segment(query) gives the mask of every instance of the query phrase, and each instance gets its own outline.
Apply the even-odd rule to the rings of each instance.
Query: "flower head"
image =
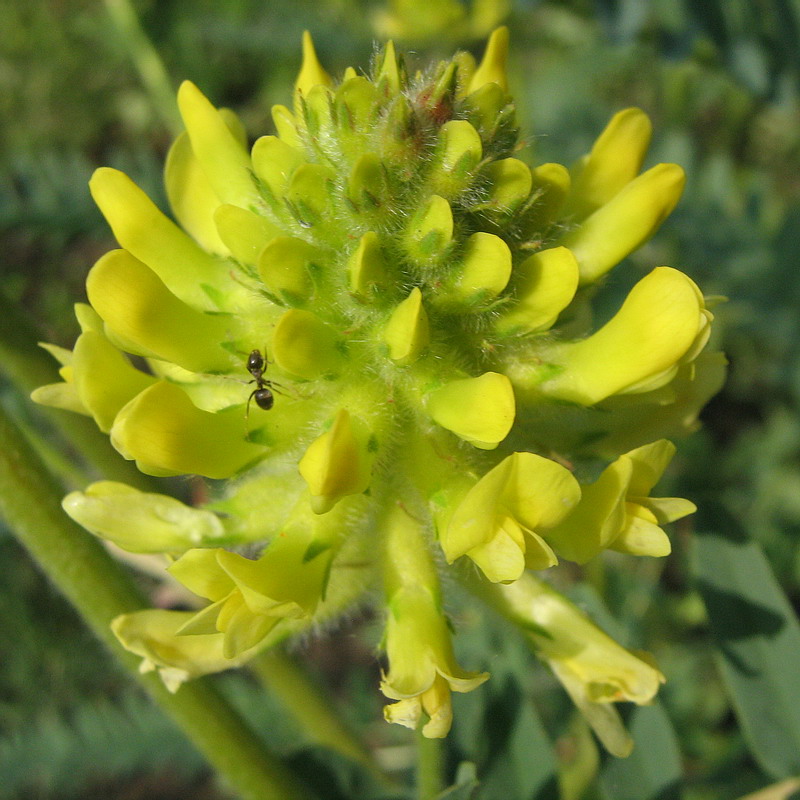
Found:
[[[36,390],[35,400],[92,416],[122,456],[151,476],[196,475],[214,481],[207,504],[194,509],[166,496],[103,481],[65,498],[64,508],[88,530],[134,552],[165,553],[172,575],[196,595],[197,609],[183,612],[147,611],[118,618],[113,627],[121,641],[174,686],[182,680],[242,662],[261,649],[338,613],[377,580],[385,587],[389,667],[382,683],[390,720],[414,725],[426,715],[425,735],[443,736],[450,726],[450,691],[470,691],[488,677],[456,665],[438,573],[466,554],[489,581],[514,585],[527,570],[548,569],[563,555],[583,562],[606,547],[649,556],[667,552],[659,525],[691,510],[685,501],[648,498],[672,450],[652,432],[666,419],[678,430],[690,427],[721,375],[721,357],[703,353],[712,317],[696,284],[676,269],[660,266],[641,279],[612,319],[598,328],[591,323],[591,301],[608,270],[653,234],[681,196],[683,170],[669,163],[642,170],[651,124],[638,108],[620,111],[574,170],[553,163],[530,167],[518,157],[518,132],[505,67],[509,31],[494,31],[480,64],[464,53],[412,75],[390,41],[365,75],[348,69],[338,81],[325,70],[307,33],[291,103],[272,108],[276,134],[261,136],[251,147],[235,114],[216,107],[189,81],[177,93],[185,128],[166,158],[165,185],[173,216],[166,215],[127,175],[110,168],[96,170],[89,187],[120,246],[96,262],[86,279],[89,304],[75,307],[82,331],[73,351],[47,346],[61,364],[62,382]],[[613,461],[598,482],[582,487],[569,468],[585,457]]]

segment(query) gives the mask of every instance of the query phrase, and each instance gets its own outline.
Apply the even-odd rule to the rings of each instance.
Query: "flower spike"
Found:
[[[119,616],[111,625],[120,642],[174,690],[186,680],[241,664],[286,638],[325,628],[357,603],[378,602],[385,622],[385,718],[435,738],[447,735],[453,721],[452,693],[477,690],[489,673],[461,668],[454,653],[463,610],[452,586],[472,574],[477,594],[501,605],[553,671],[611,752],[623,756],[630,743],[612,703],[650,701],[662,677],[647,659],[620,647],[531,572],[558,569],[561,583],[576,574],[558,561],[586,562],[609,549],[631,556],[663,556],[671,549],[664,525],[693,511],[689,500],[650,497],[675,448],[666,438],[693,430],[701,407],[724,379],[724,356],[706,350],[713,318],[697,285],[674,267],[659,266],[640,279],[611,320],[593,328],[593,306],[611,269],[654,234],[680,198],[685,178],[679,165],[663,163],[641,172],[651,134],[651,122],[639,108],[619,111],[577,165],[531,164],[524,157],[506,70],[510,31],[500,26],[490,36],[480,65],[466,52],[417,72],[388,41],[365,71],[348,68],[339,80],[326,72],[306,31],[299,74],[283,105],[272,107],[273,126],[248,149],[242,122],[187,81],[178,90],[178,105],[186,127],[169,152],[163,180],[175,223],[122,171],[102,167],[91,176],[90,191],[119,244],[88,272],[86,303],[75,307],[81,331],[73,350],[45,344],[58,363],[60,381],[35,390],[35,401],[90,416],[121,455],[155,478],[191,474],[194,503],[104,480],[66,496],[64,510],[90,532],[132,553],[163,555],[171,576],[195,597],[188,611],[145,610]],[[430,36],[444,22],[474,33],[499,23],[506,4],[445,2],[417,15]],[[388,18],[399,38],[409,31],[405,2]]]

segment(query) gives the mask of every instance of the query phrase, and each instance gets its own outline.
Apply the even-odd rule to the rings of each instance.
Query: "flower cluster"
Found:
[[[35,400],[91,416],[121,454],[151,476],[197,475],[215,481],[202,508],[105,480],[64,498],[66,512],[90,531],[132,552],[165,554],[170,574],[198,598],[195,611],[149,610],[121,616],[112,625],[121,642],[174,687],[194,676],[235,666],[287,637],[338,614],[377,583],[386,597],[386,718],[443,737],[451,724],[450,693],[471,691],[489,677],[457,664],[440,577],[447,570],[530,595],[508,614],[559,634],[536,649],[581,703],[648,702],[661,674],[633,653],[601,663],[613,644],[578,611],[529,577],[566,559],[584,563],[605,549],[661,557],[671,549],[661,525],[693,511],[689,501],[649,497],[675,449],[664,437],[686,433],[723,378],[724,358],[704,351],[712,317],[697,286],[680,271],[663,265],[642,277],[607,323],[592,325],[591,300],[608,271],[651,236],[679,200],[685,175],[674,163],[641,170],[651,133],[647,115],[633,107],[615,115],[587,155],[570,170],[553,162],[532,168],[517,158],[518,131],[505,73],[508,32],[494,31],[480,65],[466,52],[414,75],[388,43],[365,76],[351,68],[335,83],[320,64],[307,33],[292,107],[272,108],[277,135],[262,136],[250,149],[235,114],[214,107],[192,83],[183,83],[177,97],[185,126],[166,159],[165,184],[176,225],[124,173],[103,167],[91,178],[91,192],[120,245],[97,261],[86,280],[89,303],[75,307],[82,331],[72,351],[46,346],[62,364],[62,382],[36,390]]]

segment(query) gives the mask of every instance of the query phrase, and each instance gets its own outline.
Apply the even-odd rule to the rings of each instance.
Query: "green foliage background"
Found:
[[[527,160],[569,162],[584,152],[615,110],[635,103],[652,115],[657,136],[648,162],[677,161],[690,178],[684,199],[662,230],[611,279],[621,295],[638,276],[658,263],[687,271],[708,294],[723,294],[714,335],[731,360],[729,383],[703,414],[704,429],[681,445],[665,491],[694,499],[702,511],[673,530],[674,554],[664,561],[609,558],[583,572],[573,591],[583,608],[629,646],[652,650],[669,679],[656,706],[626,711],[638,748],[625,762],[605,757],[554,682],[503,624],[464,601],[459,639],[464,663],[494,673],[485,688],[456,699],[456,725],[445,750],[451,800],[657,800],[735,798],[800,775],[800,441],[800,86],[800,2],[796,0],[514,0],[506,21],[511,30],[510,82],[528,138]],[[171,137],[159,108],[145,89],[126,41],[100,0],[0,0],[0,340],[0,403],[16,417],[68,489],[97,477],[61,438],[58,427],[81,422],[43,416],[26,400],[25,376],[38,369],[37,338],[71,347],[76,333],[71,303],[82,299],[87,268],[114,243],[85,186],[92,170],[104,164],[125,170],[164,206],[159,172]],[[229,798],[190,745],[136,689],[43,578],[5,529],[0,529],[0,800]],[[217,104],[236,108],[253,137],[272,130],[269,107],[287,100],[298,67],[300,33],[308,27],[330,72],[367,65],[374,46],[371,20],[387,3],[361,0],[141,0],[135,8],[174,85],[188,76]],[[380,722],[376,655],[381,620],[356,614],[335,642],[302,642],[293,652],[332,693],[342,716],[359,730],[398,786],[378,786],[348,761],[312,744],[281,706],[248,675],[227,676],[226,692],[323,798],[405,798],[414,759],[414,736]],[[464,46],[480,54],[483,42],[455,37],[464,31],[452,26],[427,39],[400,41],[420,64]],[[764,798],[795,797],[800,780]],[[192,487],[177,481],[172,490],[185,496]]]

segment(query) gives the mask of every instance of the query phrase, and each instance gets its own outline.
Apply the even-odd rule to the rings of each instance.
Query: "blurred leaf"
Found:
[[[435,800],[470,800],[475,796],[475,792],[479,785],[475,765],[470,762],[463,762],[458,768],[454,784],[443,792],[439,794]]]
[[[0,741],[0,800],[13,800],[21,797],[84,798],[93,795],[92,786],[99,782],[109,784],[133,781],[135,777],[160,774],[163,782],[177,790],[207,773],[207,768],[197,752],[158,708],[138,691],[129,691],[114,703],[101,699],[85,702],[68,715],[57,717],[42,715],[28,722]]]
[[[512,678],[497,678],[486,684],[484,693],[476,692],[466,696],[457,711],[459,717],[458,738],[467,753],[477,764],[480,786],[477,797],[486,800],[501,798],[508,800],[551,800],[557,796],[557,787],[555,761],[550,743],[531,701],[523,696],[517,682]],[[474,706],[468,710],[465,705]]]
[[[678,800],[682,796],[681,789],[682,768],[677,739],[671,723],[661,705],[657,703],[648,707],[635,707],[627,718],[626,723],[635,742],[633,753],[626,759],[608,759],[601,771],[601,784],[609,800]]]
[[[715,513],[708,504],[698,523],[698,534],[694,547],[693,569],[708,612],[711,629],[718,647],[718,657],[723,678],[732,697],[736,713],[754,756],[764,770],[775,778],[789,777],[800,772],[800,672],[796,669],[800,659],[800,625],[758,545],[747,540],[734,521],[720,511]]]

